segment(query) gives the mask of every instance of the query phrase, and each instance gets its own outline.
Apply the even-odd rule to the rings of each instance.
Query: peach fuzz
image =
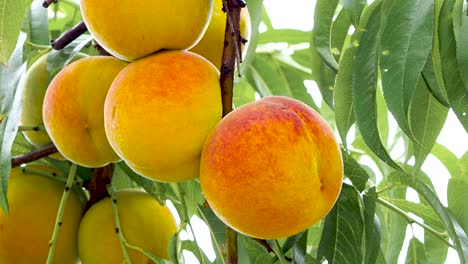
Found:
[[[113,55],[123,60],[132,61],[149,55],[163,49],[185,50],[190,48],[198,42],[208,26],[214,0],[141,0],[137,1],[129,0],[121,0],[117,2],[113,0],[81,0],[80,5],[83,18],[89,31],[101,46]]]
[[[112,57],[94,56],[81,59],[63,68],[52,80],[46,93],[43,106],[44,125],[53,142],[63,156],[74,163],[82,166],[95,168],[120,160],[108,143],[104,130],[104,101],[112,82],[119,72],[128,64]]]
[[[222,114],[221,92],[219,82],[219,73],[209,61],[198,55],[187,51],[163,51],[131,63],[117,76],[112,85],[107,96],[104,109],[105,123],[105,130],[110,143],[116,152],[133,170],[142,175],[163,182],[174,182],[188,180],[198,177],[201,151],[205,138],[221,118]]]
[[[202,189],[210,206],[218,217],[235,230],[249,236],[265,239],[274,239],[287,237],[303,231],[319,221],[330,211],[336,201],[341,189],[343,173],[343,165],[339,147],[331,129],[323,118],[311,108],[297,100],[285,97],[272,96],[245,105],[227,115],[208,136],[202,152],[200,175]]]

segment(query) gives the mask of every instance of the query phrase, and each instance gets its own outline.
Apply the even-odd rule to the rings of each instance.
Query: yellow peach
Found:
[[[25,126],[39,126],[43,125],[42,109],[44,97],[46,92],[48,78],[49,74],[47,70],[47,60],[48,54],[45,54],[35,61],[30,67],[26,73],[24,82],[23,82],[22,105],[22,111],[20,119],[20,125]],[[39,147],[51,143],[51,140],[46,131],[24,131],[23,134],[28,141],[33,145]],[[50,156],[57,159],[64,159],[62,155],[57,153]],[[76,59],[85,57],[85,54],[77,54]]]
[[[190,51],[203,56],[215,65],[219,69],[221,68],[224,43],[224,39],[226,23],[226,13],[222,11],[223,1],[221,0],[215,0],[215,1],[211,18],[208,28],[201,39]],[[241,35],[244,39],[249,40],[251,33],[251,22],[249,13],[247,7],[241,9],[240,26],[240,31]],[[247,48],[244,44],[242,46],[245,55]]]
[[[49,242],[52,236],[58,209],[64,190],[64,184],[49,178],[31,173],[25,173],[18,167],[11,170],[9,181],[8,198],[10,211],[8,215],[0,209],[0,263],[35,264],[45,263],[49,253]],[[70,194],[64,211],[63,220],[58,237],[54,257],[54,263],[73,264],[78,261],[77,238],[78,229],[84,206],[82,196],[74,189]],[[43,171],[54,172],[50,168],[35,165],[34,169]]]
[[[115,58],[102,56],[94,56],[81,59],[63,68],[54,78],[49,85],[44,99],[43,108],[44,125],[53,142],[64,157],[77,164],[87,167],[100,167],[112,162],[120,160],[108,143],[104,130],[104,101],[114,77],[128,64]]]
[[[310,227],[324,217],[331,209],[336,201],[341,189],[343,170],[342,158],[339,147],[331,129],[323,118],[312,109],[300,101],[286,97],[272,96],[245,105],[228,114],[209,135],[203,148],[200,171],[201,186],[208,202],[215,213],[219,218],[234,229],[249,236],[266,239],[276,239],[293,235]]]
[[[211,63],[199,55],[186,51],[164,51],[131,63],[121,71],[112,84],[106,99],[104,109],[105,131],[111,145],[119,156],[134,170],[142,175],[159,181],[170,182],[189,180],[198,177],[200,156],[204,140],[210,131],[222,117],[222,107],[219,80],[219,73]]]
[[[170,239],[177,231],[177,226],[173,217],[167,206],[162,206],[152,197],[148,194],[141,191],[133,190],[123,190],[116,193],[116,204],[118,209],[121,231],[130,245],[139,247],[148,251],[155,256],[164,259],[169,259],[168,247]],[[114,215],[110,198],[105,198],[92,206],[85,214],[80,225],[78,239],[79,255],[83,264],[106,263],[125,263],[120,243],[119,236],[116,232],[114,221]],[[133,264],[144,264],[151,263],[147,257],[141,253],[132,249],[126,248]]]
[[[148,55],[162,49],[174,49],[181,50],[188,49],[197,43],[208,26],[212,8],[213,0],[173,0],[169,1],[159,0],[144,0],[140,1],[122,0],[117,3],[112,0],[95,1],[91,0],[81,0],[81,12],[88,29],[99,44],[111,54],[121,59],[131,61]]]

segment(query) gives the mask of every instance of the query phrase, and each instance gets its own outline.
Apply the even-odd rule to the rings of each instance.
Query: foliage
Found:
[[[406,263],[444,263],[449,248],[454,249],[462,263],[468,263],[468,206],[466,193],[468,186],[468,151],[461,159],[436,141],[446,122],[448,112],[453,111],[464,129],[468,133],[468,51],[461,46],[467,41],[468,31],[467,3],[461,0],[376,0],[369,4],[362,0],[317,0],[314,17],[316,26],[313,31],[274,28],[261,1],[249,0],[248,4],[253,26],[248,55],[241,68],[244,77],[237,79],[234,91],[234,103],[236,107],[255,100],[257,96],[283,95],[299,99],[317,110],[334,128],[341,142],[346,182],[334,208],[324,220],[303,233],[277,241],[259,241],[238,235],[239,263],[268,263],[294,261],[298,263],[328,262],[333,263],[396,263],[402,251],[407,250]],[[30,152],[33,148],[18,131],[19,97],[18,83],[27,66],[49,49],[47,43],[81,20],[79,6],[70,0],[60,0],[46,12],[40,0],[0,0],[0,159],[0,206],[7,211],[6,193],[11,156]],[[126,165],[118,163],[114,175],[113,184],[116,189],[141,186],[161,203],[171,201],[181,218],[181,234],[193,239],[178,243],[174,238],[171,245],[171,255],[175,264],[182,260],[184,251],[191,251],[201,263],[225,263],[226,226],[203,204],[204,198],[197,180],[179,184],[165,184],[151,181],[132,172]],[[432,155],[444,165],[451,175],[447,189],[449,205],[443,205],[430,180],[421,169],[428,155]],[[95,55],[90,35],[84,34],[62,51],[54,51],[48,61],[48,69],[52,76],[78,52]],[[209,259],[200,246],[200,235],[193,224],[201,220],[208,225],[216,259]],[[424,240],[410,235],[408,249],[403,249],[407,227],[420,226],[424,228]],[[36,162],[53,166],[67,175],[70,164],[46,158]],[[91,171],[78,167],[80,181],[88,179]],[[408,200],[406,194],[409,189],[418,193],[419,201]],[[397,145],[405,150],[401,156],[393,155]],[[258,32],[260,21],[266,26],[266,31]],[[391,128],[393,118],[398,126],[395,132]]]

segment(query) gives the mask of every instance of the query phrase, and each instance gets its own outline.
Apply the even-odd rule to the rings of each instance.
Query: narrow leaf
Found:
[[[464,85],[459,68],[457,57],[456,44],[453,26],[453,7],[456,0],[446,0],[443,4],[440,15],[439,30],[440,53],[441,59],[443,76],[449,102],[454,112],[465,129],[468,133],[468,88]]]
[[[360,164],[350,155],[345,151],[343,150],[341,151],[344,165],[344,173],[351,181],[358,191],[362,192],[364,189],[368,180],[369,180],[369,176],[366,170],[362,168]]]
[[[313,40],[315,48],[317,52],[326,64],[335,72],[338,70],[338,65],[335,59],[332,54],[331,49],[330,38],[332,27],[333,18],[335,14],[335,11],[338,5],[338,0],[317,0],[315,8],[314,19],[314,29]]]
[[[336,76],[335,72],[324,63],[315,49],[313,40],[310,44],[311,62],[312,78],[316,83],[320,90],[323,99],[332,109],[334,108],[333,103],[334,86],[335,82],[335,76]]]
[[[377,7],[369,18],[368,25],[365,32],[362,35],[356,55],[355,65],[353,73],[353,85],[352,85],[354,113],[358,127],[364,140],[368,146],[378,157],[397,170],[401,169],[391,158],[382,144],[377,126],[377,116],[375,104],[376,100],[376,94],[378,74],[379,42],[379,31],[381,15],[381,10]]]
[[[457,0],[454,9],[454,15],[453,24],[455,36],[456,44],[456,56],[458,61],[459,69],[465,88],[468,88],[468,49],[466,49],[466,43],[468,43],[468,16],[464,13],[467,10],[463,8],[463,0]]]
[[[285,42],[289,44],[289,45],[293,44],[308,43],[310,40],[311,31],[304,31],[293,29],[272,29],[260,34],[258,40],[258,44],[264,44],[278,42]]]
[[[350,17],[352,22],[355,27],[358,27],[361,14],[364,7],[367,3],[367,1],[365,0],[341,0],[344,9],[346,10]]]
[[[428,263],[428,260],[425,253],[425,249],[423,244],[418,240],[416,238],[412,238],[408,246],[407,255],[406,259],[405,264],[424,264]]]
[[[447,189],[447,194],[448,208],[465,232],[468,233],[468,191],[467,193],[468,187],[468,177],[463,178],[460,177],[456,178],[450,178]]]
[[[384,95],[388,108],[393,115],[402,130],[411,138],[413,137],[407,121],[409,105],[413,94],[416,88],[420,74],[427,59],[431,46],[432,35],[433,1],[419,0],[414,1],[400,0],[392,0],[390,1],[385,1],[382,8],[382,15],[386,20],[385,28],[380,41],[381,49],[380,65],[381,69],[382,87]]]
[[[307,244],[308,230],[306,230],[296,243],[295,243],[293,248],[294,252],[294,259],[297,264],[306,264],[307,252]]]
[[[457,156],[444,146],[440,144],[436,143],[433,148],[431,152],[446,168],[449,172],[452,177],[454,177],[458,175],[461,175],[461,171],[459,166],[458,165],[458,160]]]
[[[0,0],[0,64],[6,67],[10,66],[9,61],[10,57],[17,46],[17,42],[20,31],[22,25],[23,19],[27,9],[26,5],[26,1],[20,0]]]
[[[8,67],[0,66],[0,116],[4,116],[0,124],[0,208],[9,213],[7,197],[7,191],[9,174],[11,167],[11,149],[18,130],[21,107],[21,97],[22,91],[19,85],[19,81],[26,69],[26,64],[23,64],[22,54],[23,44],[26,38],[26,34],[20,34],[18,40],[17,45],[8,63]]]
[[[29,29],[30,33],[30,41],[36,44],[45,45],[49,45],[50,43],[49,37],[48,18],[48,9],[44,8],[42,5],[44,1],[42,0],[34,0],[29,11],[30,13]]]
[[[380,248],[381,238],[381,229],[380,222],[378,218],[375,213],[377,195],[375,187],[372,187],[363,197],[364,210],[365,244],[365,252],[364,263],[371,264],[376,263]]]
[[[424,161],[434,145],[444,125],[448,113],[448,109],[437,101],[430,92],[422,78],[421,77],[411,102],[409,121],[410,128],[414,137],[418,142],[420,144],[413,144],[416,162],[415,167],[415,171],[419,171]]]
[[[348,32],[351,25],[351,22],[347,13],[343,8],[337,16],[335,20],[332,25],[332,30],[330,38],[330,44],[332,53],[338,62],[341,55],[341,51],[346,47],[343,46],[347,37],[348,37]]]
[[[363,259],[361,248],[362,238],[364,225],[361,216],[360,197],[354,188],[348,185],[344,184],[337,202],[332,210],[325,219],[324,229],[322,234],[317,257],[319,260],[325,257],[329,264],[340,263],[361,263]]]
[[[437,80],[436,74],[434,68],[435,66],[433,62],[432,56],[429,56],[427,61],[424,67],[422,74],[423,81],[425,82],[427,87],[428,87],[435,98],[443,105],[447,107],[450,107],[447,97],[445,89],[446,88],[442,89]]]
[[[246,0],[247,5],[249,13],[251,20],[251,35],[248,41],[248,47],[246,52],[246,56],[241,65],[240,74],[243,75],[247,69],[247,67],[253,59],[255,55],[255,52],[259,35],[259,27],[262,20],[263,8],[263,1],[251,0]]]

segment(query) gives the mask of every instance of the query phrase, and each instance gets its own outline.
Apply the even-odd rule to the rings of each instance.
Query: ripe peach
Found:
[[[181,50],[188,49],[197,43],[208,26],[212,8],[213,0],[173,0],[169,1],[159,0],[144,0],[140,1],[122,0],[117,3],[112,0],[95,1],[91,0],[81,0],[81,12],[88,29],[100,45],[113,55],[121,59],[131,61],[148,55],[162,49],[174,49]]]
[[[186,51],[164,51],[131,63],[121,71],[112,84],[106,99],[104,110],[105,130],[110,143],[118,155],[134,170],[142,175],[159,181],[170,182],[189,180],[198,177],[200,156],[204,140],[210,131],[222,117],[222,107],[219,80],[219,73],[211,63],[199,55]]]
[[[9,207],[10,211],[7,216],[0,208],[0,263],[9,263],[28,264],[45,263],[49,252],[49,242],[52,236],[58,209],[64,190],[64,184],[46,177],[30,173],[25,173],[19,168],[13,168],[10,173],[8,193]],[[72,264],[78,261],[77,238],[78,229],[84,206],[84,201],[78,192],[73,190],[70,195],[65,206],[62,225],[58,236],[54,258],[54,263]],[[38,170],[53,172],[51,169],[41,166],[32,166]]]
[[[168,247],[170,238],[176,233],[177,227],[174,219],[170,211],[166,206],[162,206],[152,197],[148,194],[141,191],[133,190],[121,190],[116,195],[116,204],[118,209],[121,231],[130,245],[137,246],[148,251],[159,258],[169,259]],[[120,243],[119,236],[116,232],[114,221],[114,216],[110,198],[105,198],[92,206],[86,213],[82,220],[79,229],[78,239],[79,255],[83,264],[94,263],[125,263]],[[132,263],[139,264],[143,264],[150,263],[148,258],[142,254],[129,248],[128,250]]]
[[[215,1],[211,18],[208,28],[201,39],[190,51],[203,56],[215,65],[219,69],[221,68],[225,30],[226,24],[226,13],[222,11],[223,1],[221,0],[215,0]],[[242,37],[248,40],[250,39],[251,31],[251,22],[249,13],[247,7],[241,9],[240,26],[240,32]],[[247,50],[246,46],[242,45],[243,51]]]
[[[272,96],[243,106],[227,115],[208,136],[202,152],[200,175],[202,189],[212,209],[219,218],[234,229],[249,236],[266,239],[274,239],[286,237],[305,230],[320,220],[329,212],[336,201],[341,189],[343,168],[340,150],[332,131],[323,118],[312,109],[300,101],[286,97]]]
[[[119,158],[109,145],[104,130],[104,100],[114,77],[128,64],[112,57],[96,56],[81,59],[63,68],[52,80],[46,93],[43,106],[44,125],[53,142],[64,157],[77,164],[87,167],[100,167],[112,162],[117,162]]]
[[[33,63],[27,71],[23,85],[22,101],[23,105],[20,121],[20,125],[27,126],[36,126],[43,125],[42,109],[44,97],[46,92],[47,86],[48,74],[46,66],[47,66],[47,60],[48,54],[45,54]],[[28,141],[34,146],[39,147],[52,142],[46,131],[24,131],[23,134]],[[64,159],[62,155],[56,153],[50,156],[57,159]],[[82,58],[86,56],[85,54],[77,54],[76,58]]]

